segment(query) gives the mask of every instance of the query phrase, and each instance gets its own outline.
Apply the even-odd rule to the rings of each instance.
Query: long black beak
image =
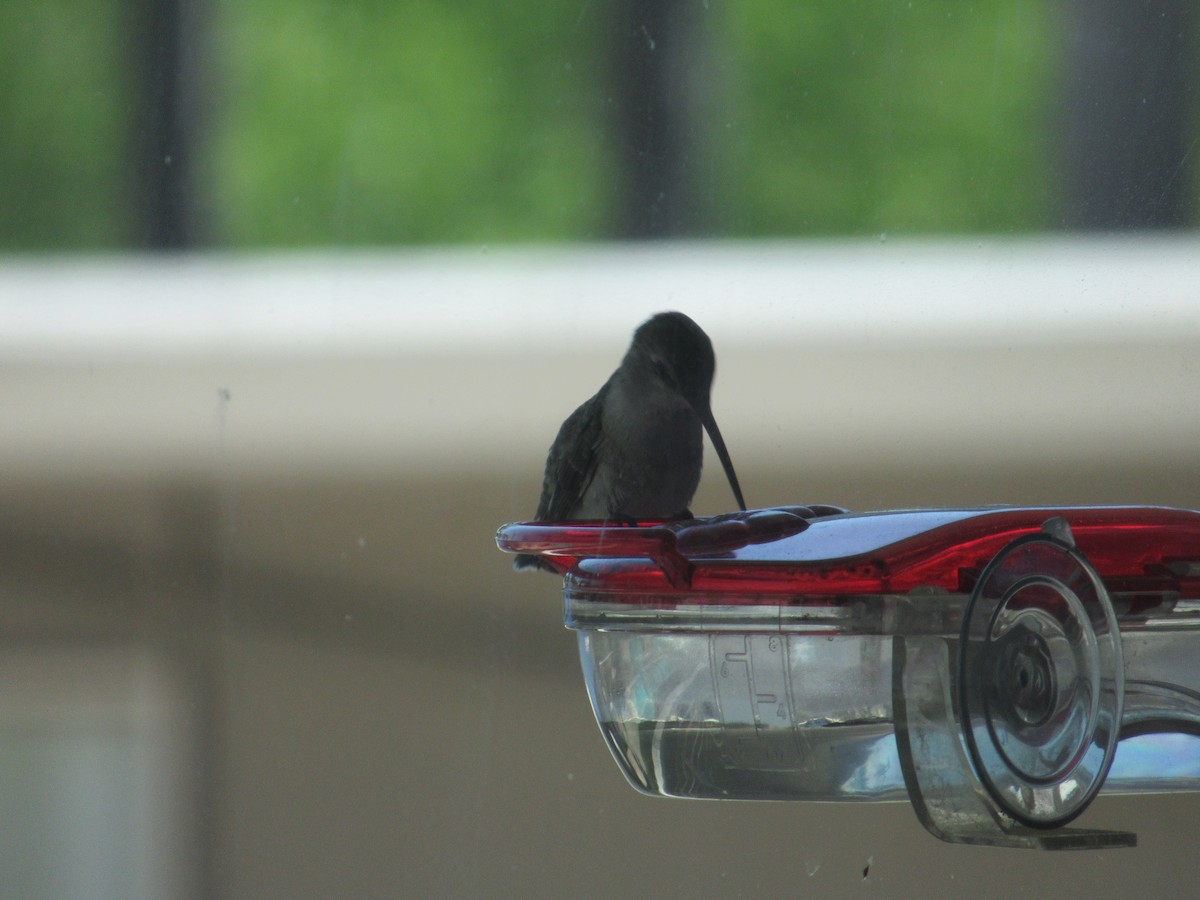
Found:
[[[702,406],[696,405],[694,408],[711,440],[719,458],[738,504],[740,510],[746,510],[746,506],[735,471],[726,447],[714,417],[707,405]]]

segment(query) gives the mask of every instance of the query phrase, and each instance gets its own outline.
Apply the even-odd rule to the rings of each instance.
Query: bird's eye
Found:
[[[661,360],[653,360],[653,366],[655,373],[662,382],[669,387],[673,388],[677,387],[676,381],[669,367]]]

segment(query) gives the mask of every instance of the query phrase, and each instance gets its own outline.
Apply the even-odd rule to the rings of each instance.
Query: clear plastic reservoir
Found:
[[[908,800],[908,794],[895,737],[893,637],[739,632],[703,633],[612,630],[576,625],[582,668],[597,721],[626,778],[641,791],[673,797],[775,800]],[[1148,630],[1122,634],[1127,664],[1125,711],[1126,735],[1121,738],[1102,790],[1107,793],[1200,790],[1200,741],[1195,698],[1200,690],[1200,667],[1194,666],[1197,633]],[[948,664],[955,639],[934,638],[944,645]],[[1172,659],[1184,666],[1167,674]],[[1135,661],[1134,679],[1127,669],[1132,656]]]

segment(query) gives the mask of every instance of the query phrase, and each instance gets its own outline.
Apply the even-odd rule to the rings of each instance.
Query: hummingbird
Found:
[[[621,363],[596,394],[577,408],[564,422],[549,450],[536,518],[541,521],[600,520],[618,521],[663,520],[693,517],[688,509],[699,482],[702,463],[702,428],[708,433],[741,510],[746,506],[729,454],[710,408],[710,392],[715,370],[715,357],[709,337],[691,318],[679,312],[662,312],[639,326]],[[554,568],[538,556],[523,554],[514,559],[514,568]]]

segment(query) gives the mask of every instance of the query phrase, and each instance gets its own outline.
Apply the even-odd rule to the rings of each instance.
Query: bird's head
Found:
[[[664,312],[654,316],[637,329],[629,352],[663,387],[680,395],[698,412],[708,408],[711,387],[715,369],[715,359],[711,342],[703,330],[689,317],[679,312]]]
[[[637,329],[624,364],[646,371],[664,388],[677,394],[684,399],[696,414],[710,437],[740,508],[746,508],[736,474],[710,406],[711,387],[715,371],[715,357],[710,339],[692,319],[680,312],[664,312],[654,316]]]

